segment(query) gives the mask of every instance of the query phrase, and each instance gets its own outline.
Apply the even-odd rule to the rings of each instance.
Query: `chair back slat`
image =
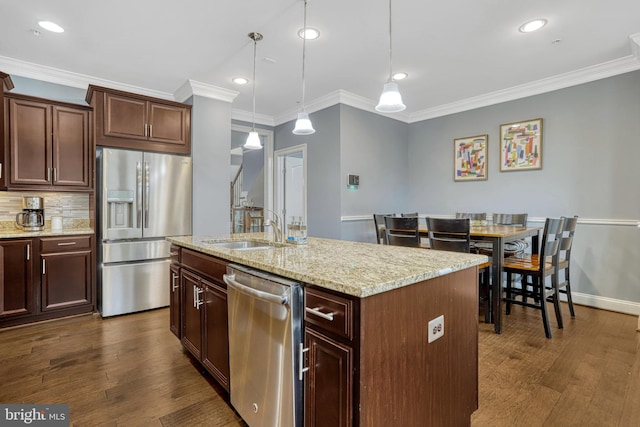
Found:
[[[435,218],[427,218],[427,227],[429,235],[430,249],[470,253],[470,218],[449,219]]]
[[[415,217],[415,218],[419,217],[419,213],[417,212],[414,212],[410,213],[401,213],[401,217],[406,217],[411,218]]]
[[[382,228],[385,224],[384,217],[387,216],[395,216],[395,212],[394,214],[373,214],[374,224],[376,233],[377,243],[382,244],[386,244],[386,237],[385,233]]]
[[[390,245],[413,247],[420,247],[420,241],[418,217],[404,217],[384,216],[385,226],[385,230],[387,242]]]
[[[497,214],[493,214],[493,223],[496,225],[512,225],[527,226],[528,213],[514,214],[507,214],[499,213]]]
[[[562,237],[562,233],[565,217],[560,218],[547,218],[545,221],[545,226],[543,232],[542,241],[540,251],[540,271],[544,271],[545,267],[544,259],[551,258],[554,265],[557,265],[560,243]]]

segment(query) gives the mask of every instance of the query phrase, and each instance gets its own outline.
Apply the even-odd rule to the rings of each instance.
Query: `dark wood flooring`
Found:
[[[179,341],[168,330],[168,308],[103,320],[94,314],[4,330],[0,330],[0,403],[69,403],[71,412],[71,425],[79,426],[246,426],[225,400],[224,394],[183,349]],[[479,408],[472,417],[471,426],[640,426],[640,333],[636,332],[637,317],[577,306],[577,319],[570,319],[565,305],[565,330],[553,329],[554,339],[545,339],[539,311],[515,306],[504,320],[503,335],[494,334],[490,325],[480,323],[479,348]]]

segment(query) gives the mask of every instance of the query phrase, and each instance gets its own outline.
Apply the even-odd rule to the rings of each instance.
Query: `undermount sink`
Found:
[[[210,240],[202,242],[215,246],[222,247],[227,249],[238,250],[258,250],[271,249],[281,245],[273,243],[268,242],[247,240],[245,241],[230,241]]]

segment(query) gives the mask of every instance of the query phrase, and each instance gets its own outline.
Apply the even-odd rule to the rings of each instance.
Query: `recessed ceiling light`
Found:
[[[250,81],[246,78],[242,77],[234,77],[233,79],[232,77],[232,82],[239,85],[244,85],[248,83]]]
[[[306,33],[304,29],[300,29],[298,32],[298,36],[301,38],[305,38],[307,40],[313,40],[319,38],[320,34],[319,30],[315,29],[316,28],[306,27]]]
[[[53,32],[60,33],[64,32],[64,29],[59,25],[53,22],[49,21],[38,21],[38,25],[43,28],[49,31]]]
[[[408,74],[403,72],[397,72],[399,73],[394,73],[392,77],[394,81],[395,80],[402,80],[408,77]]]
[[[528,33],[533,32],[540,29],[546,25],[548,21],[546,19],[538,18],[540,19],[535,19],[527,22],[523,24],[519,27],[519,31],[524,33]]]

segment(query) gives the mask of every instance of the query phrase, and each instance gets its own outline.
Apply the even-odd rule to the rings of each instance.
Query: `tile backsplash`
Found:
[[[16,214],[22,211],[22,202],[23,196],[38,196],[44,198],[44,205],[45,221],[49,222],[52,216],[63,216],[63,228],[72,228],[76,226],[78,222],[89,223],[90,216],[89,207],[89,194],[79,193],[28,192],[15,192],[0,192],[0,222],[4,223],[15,222]]]

